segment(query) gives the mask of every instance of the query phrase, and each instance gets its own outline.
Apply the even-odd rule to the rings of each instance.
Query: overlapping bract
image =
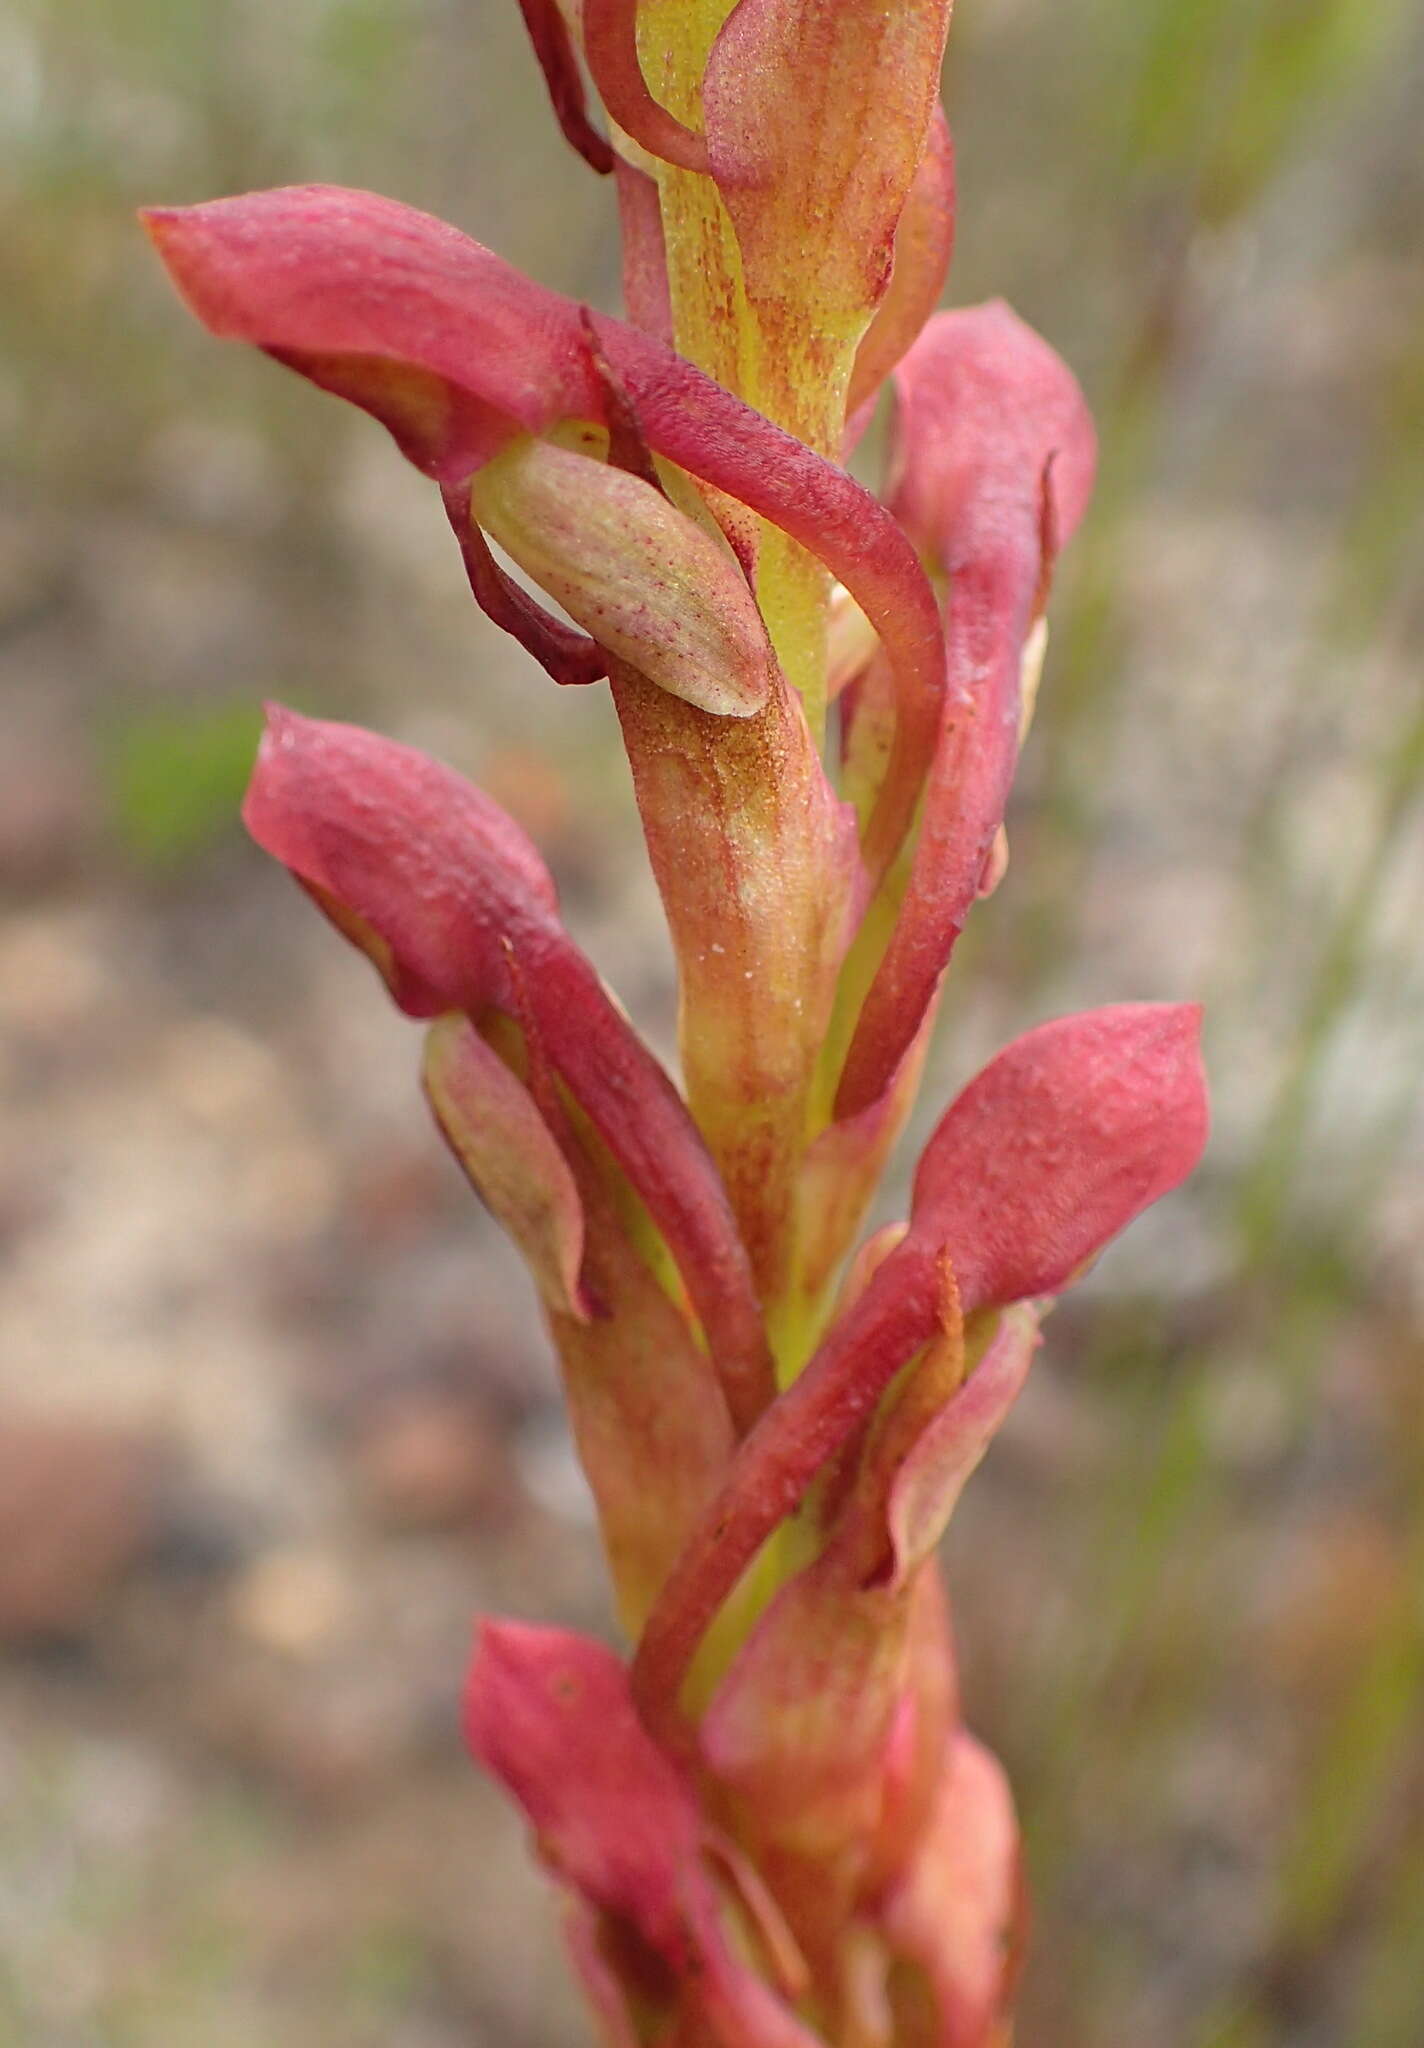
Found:
[[[519,0],[563,133],[597,171],[614,170],[625,243],[627,325],[544,290],[455,229],[373,194],[307,186],[149,214],[148,227],[184,298],[215,333],[248,342],[374,416],[440,489],[477,601],[562,684],[609,682],[680,969],[684,1100],[569,937],[538,852],[492,802],[435,761],[375,735],[273,709],[246,807],[248,826],[428,1027],[422,1079],[435,1120],[469,1179],[527,1260],[555,1344],[633,1661],[566,1631],[486,1623],[468,1679],[469,1744],[518,1801],[569,1904],[569,1949],[611,2048],[988,2048],[1003,2041],[1023,1916],[1016,1825],[1002,1771],[964,1728],[936,1547],[965,1483],[1025,1383],[1046,1306],[1123,1226],[1192,1170],[1206,1133],[1194,1008],[1129,1004],[1040,1025],[992,1060],[943,1115],[918,1163],[909,1218],[861,1246],[832,1306],[834,1282],[913,1097],[942,978],[969,910],[1002,874],[1004,813],[1031,703],[1053,562],[1085,511],[1095,462],[1091,420],[1067,367],[1001,303],[936,315],[955,227],[953,152],[936,93],[950,0]],[[886,504],[839,467],[889,379],[897,402]],[[822,765],[820,717],[839,694],[836,773]],[[582,64],[605,102],[607,140],[590,119]],[[494,541],[558,611],[502,567]],[[840,627],[825,660],[831,584]]]

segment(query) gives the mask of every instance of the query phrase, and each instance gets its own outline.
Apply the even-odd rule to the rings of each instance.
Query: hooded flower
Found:
[[[481,472],[525,436],[544,442],[561,427],[608,429],[613,419],[605,362],[634,408],[653,454],[786,532],[853,592],[878,630],[901,683],[904,752],[928,769],[922,734],[932,727],[943,688],[942,641],[933,596],[900,526],[861,486],[650,337],[538,286],[459,231],[409,207],[363,192],[310,185],[183,208],[148,210],[145,221],[171,276],[198,317],[217,335],[249,342],[381,420],[408,458],[442,485],[464,525],[459,499]],[[908,827],[915,793],[897,788],[884,832],[898,842]],[[616,519],[603,525],[616,577],[625,540]],[[571,657],[564,634],[548,661],[557,671]]]
[[[944,1259],[952,1269],[960,1317],[1058,1293],[1134,1216],[1179,1183],[1197,1163],[1206,1137],[1205,1091],[1198,1048],[1200,1013],[1195,1006],[1138,1004],[1098,1010],[1040,1026],[1005,1049],[969,1084],[942,1118],[919,1161],[908,1230],[827,1334],[806,1369],[738,1449],[725,1483],[699,1524],[646,1627],[635,1664],[635,1686],[649,1713],[675,1728],[682,1681],[711,1618],[772,1531],[795,1508],[815,1476],[868,1419],[896,1374],[934,1337],[942,1321]]]
[[[707,1151],[676,1091],[558,921],[554,882],[521,830],[482,793],[425,755],[354,727],[312,720],[274,706],[243,815],[254,838],[291,871],[342,931],[377,963],[400,1009],[423,1019],[457,1011],[480,1021],[493,1012],[528,1028],[557,1077],[618,1163],[666,1243],[704,1328],[732,1410],[745,1423],[769,1398],[769,1364],[746,1257]]]

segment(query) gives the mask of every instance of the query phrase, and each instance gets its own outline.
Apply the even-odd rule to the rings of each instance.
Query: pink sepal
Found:
[[[941,1119],[923,1152],[914,1180],[911,1238],[949,1251],[964,1312],[1059,1292],[1135,1216],[1185,1179],[1199,1160],[1207,1136],[1208,1108],[1200,1050],[1201,1006],[1139,1003],[1105,1007],[1048,1022],[1016,1039],[966,1087]]]

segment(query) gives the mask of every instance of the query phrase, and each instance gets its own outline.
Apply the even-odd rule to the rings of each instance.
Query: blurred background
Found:
[[[585,2038],[555,1954],[556,1915],[509,1812],[460,1756],[454,1714],[472,1618],[483,1607],[606,1627],[604,1583],[527,1284],[430,1135],[415,1089],[416,1034],[234,824],[264,695],[381,726],[475,773],[548,850],[576,930],[660,1046],[673,1030],[670,963],[606,703],[552,688],[473,610],[435,498],[371,425],[191,325],[132,224],[133,206],[316,177],[375,187],[447,215],[550,283],[616,304],[611,195],[560,144],[511,0],[0,0],[0,1871],[0,2042],[26,2048],[568,2048]],[[1217,1122],[1208,1162],[1056,1315],[1032,1385],[958,1516],[948,1549],[972,1723],[1005,1755],[1022,1800],[1037,1909],[1021,2036],[1029,2048],[1421,2048],[1424,2030],[1424,1135],[1422,1116],[1424,477],[1424,15],[1401,0],[961,0],[946,85],[963,180],[956,300],[1005,293],[1079,368],[1105,441],[1097,509],[1062,571],[1045,689],[1011,817],[1012,870],[962,950],[924,1103],[927,1118],[996,1043],[1050,1013],[1119,997],[1204,997]]]

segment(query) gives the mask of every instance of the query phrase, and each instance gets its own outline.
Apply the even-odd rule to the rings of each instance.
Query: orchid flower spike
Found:
[[[552,875],[519,826],[453,770],[389,738],[272,706],[246,803],[246,824],[425,1031],[420,1076],[436,1127],[488,1212],[520,1251],[561,1370],[573,1440],[589,1480],[625,1650],[532,1622],[482,1622],[464,1696],[468,1747],[518,1805],[567,1912],[568,1954],[609,2048],[1005,2048],[1026,1911],[1017,1825],[1005,1773],[967,1726],[936,1545],[1031,1371],[1046,1310],[1115,1236],[1192,1171],[1207,1135],[1195,1006],[1125,1003],[1038,1025],[995,1057],[944,1111],[919,1159],[907,1218],[860,1239],[866,1212],[914,1101],[940,993],[968,915],[1004,875],[1006,810],[1038,683],[1054,564],[1088,509],[1096,451],[1086,400],[1066,364],[1003,303],[939,312],[955,237],[955,158],[938,92],[951,0],[519,0],[559,129],[615,195],[624,240],[623,319],[535,283],[458,229],[372,193],[307,185],[146,212],[149,235],[198,320],[369,414],[438,490],[474,599],[557,686],[607,687],[678,965],[680,1077],[658,1061],[564,924]],[[879,495],[842,467],[883,396],[893,400],[889,472]]]

